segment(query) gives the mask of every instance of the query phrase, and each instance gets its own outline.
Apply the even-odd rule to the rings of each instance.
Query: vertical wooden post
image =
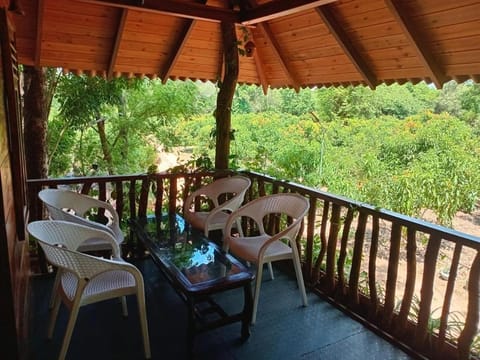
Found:
[[[239,63],[236,32],[234,23],[222,22],[221,25],[222,38],[223,42],[225,70],[223,79],[220,85],[220,90],[217,97],[217,105],[215,113],[216,125],[216,145],[215,168],[219,170],[228,169],[228,162],[230,150],[231,114],[232,103],[235,90],[238,79],[239,67]]]

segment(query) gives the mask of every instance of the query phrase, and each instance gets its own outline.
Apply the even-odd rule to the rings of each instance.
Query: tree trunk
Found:
[[[234,94],[238,78],[239,67],[239,63],[235,25],[232,23],[222,22],[221,25],[224,53],[224,75],[217,98],[217,104],[215,113],[216,125],[216,143],[215,168],[218,170],[228,169],[229,155],[230,151],[231,129],[231,108]]]
[[[24,78],[24,135],[25,149],[27,173],[28,179],[42,178],[46,178],[48,173],[47,160],[47,144],[46,142],[47,134],[48,112],[45,105],[47,100],[45,94],[47,89],[46,72],[46,68],[37,68],[29,66],[24,66],[23,74]]]
[[[104,121],[100,119],[101,120],[97,120],[97,126],[101,144],[104,159],[107,165],[108,174],[110,175],[114,174],[112,157],[108,143],[106,134],[105,129],[105,123]]]

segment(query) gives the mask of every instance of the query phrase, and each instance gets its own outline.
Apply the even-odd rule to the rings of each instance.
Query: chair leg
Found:
[[[271,262],[270,262],[266,265],[268,265],[268,267],[270,275],[270,279],[273,280],[274,280],[274,276],[273,269]]]
[[[62,344],[62,345],[58,359],[60,360],[64,360],[66,356],[71,338],[78,314],[80,306],[80,302],[79,299],[76,299],[73,304],[68,321],[66,330]]]
[[[255,282],[254,298],[252,315],[252,319],[251,324],[255,324],[256,320],[256,315],[258,306],[259,298],[260,288],[262,281],[263,268],[263,264],[257,264],[257,270]]]
[[[297,283],[302,296],[302,298],[303,306],[307,306],[308,304],[305,287],[304,285],[303,276],[301,268],[300,261],[298,255],[298,253],[294,252],[293,253],[293,257],[292,259],[297,279]]]
[[[241,222],[240,218],[237,218],[236,223],[236,228],[238,232],[240,237],[244,237],[243,228],[242,230]]]
[[[137,298],[139,313],[143,341],[145,357],[147,359],[151,359],[151,352],[150,345],[148,328],[146,310],[145,301],[145,297],[143,292],[137,292]]]
[[[58,287],[60,283],[61,273],[61,269],[58,268],[56,273],[53,286],[50,300],[49,305],[49,310],[53,309],[55,301],[57,294]]]
[[[55,292],[52,296],[53,300],[53,306],[50,315],[49,323],[47,333],[47,337],[48,339],[52,339],[54,330],[55,328],[56,321],[61,303],[61,299],[59,295]]]
[[[122,310],[122,314],[124,317],[128,317],[128,309],[126,300],[126,296],[122,296],[121,298]]]

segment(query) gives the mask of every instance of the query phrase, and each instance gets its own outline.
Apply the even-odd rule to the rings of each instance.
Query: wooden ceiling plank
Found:
[[[239,19],[238,12],[228,9],[205,5],[198,3],[179,2],[170,0],[164,0],[160,1],[156,0],[144,0],[142,6],[137,6],[131,5],[131,0],[76,0],[76,1],[89,4],[104,5],[113,7],[126,8],[138,11],[144,11],[197,20],[220,22],[224,21],[227,22],[238,23]]]
[[[330,5],[320,7],[316,8],[317,13],[319,14],[325,24],[329,29],[332,35],[336,40],[346,55],[361,75],[368,86],[373,89],[378,85],[378,81],[376,77],[350,40],[346,33],[334,17],[333,12]]]
[[[425,45],[420,38],[414,24],[410,19],[409,15],[402,9],[400,1],[394,0],[384,0],[387,6],[396,20],[398,25],[402,30],[414,49],[420,61],[429,74],[430,79],[434,82],[437,88],[442,88],[442,85],[450,79],[445,74],[441,69],[432,54],[428,52]]]
[[[122,42],[123,36],[128,15],[129,11],[128,9],[123,9],[121,15],[119,23],[117,30],[116,36],[110,59],[109,64],[107,75],[107,79],[112,79],[113,73],[116,63],[120,46]]]
[[[267,23],[259,23],[258,26],[264,34],[266,41],[271,49],[274,53],[276,59],[282,68],[289,81],[289,86],[291,86],[298,92],[300,87],[298,81],[294,77],[288,67],[287,62],[283,56],[279,45],[274,36],[272,31]]]
[[[37,6],[37,29],[35,45],[35,58],[34,62],[36,67],[40,66],[41,60],[42,48],[43,26],[45,3],[45,1],[43,0],[39,0]]]
[[[334,2],[335,0],[278,0],[276,1],[268,2],[247,10],[240,18],[240,22],[244,25],[252,25],[263,22],[290,15],[315,8],[319,6]]]

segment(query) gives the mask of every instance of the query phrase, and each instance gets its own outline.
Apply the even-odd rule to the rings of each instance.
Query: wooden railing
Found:
[[[273,193],[290,192],[300,193],[310,200],[310,209],[298,244],[301,249],[305,281],[310,288],[352,316],[413,354],[430,358],[465,359],[478,356],[480,339],[477,335],[479,318],[480,238],[396,213],[375,208],[371,206],[293,183],[282,181],[257,173],[244,172],[253,180],[245,201]],[[121,219],[165,212],[180,211],[184,199],[192,189],[210,181],[219,174],[211,173],[163,174],[36,180],[29,181],[30,207],[30,220],[43,218],[43,208],[36,195],[41,188],[64,186],[114,202]],[[132,254],[137,249],[134,239],[129,238],[126,245]]]

